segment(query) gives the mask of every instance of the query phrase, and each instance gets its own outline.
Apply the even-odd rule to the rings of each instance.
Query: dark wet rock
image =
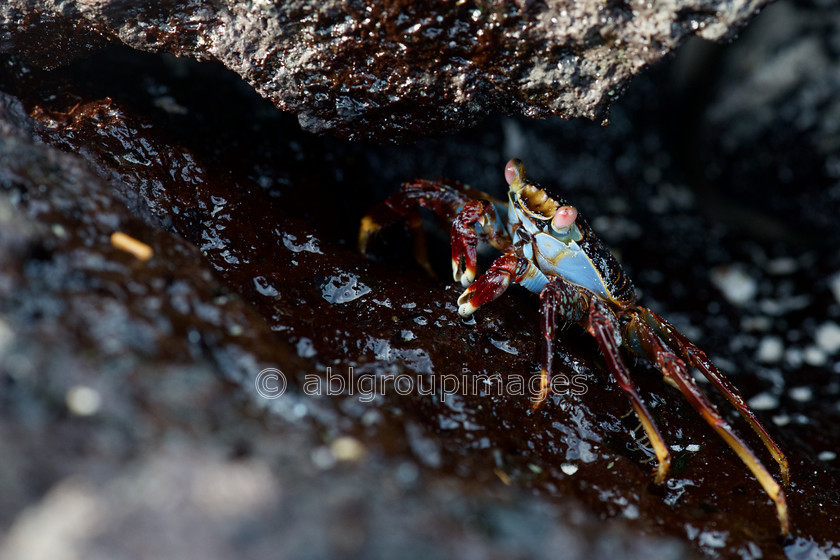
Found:
[[[719,66],[681,58],[640,80],[613,109],[609,128],[582,121],[494,119],[447,140],[427,140],[403,149],[315,138],[218,67],[112,47],[44,73],[18,55],[0,58],[3,91],[0,186],[0,483],[3,551],[27,552],[46,535],[70,535],[55,548],[78,557],[136,556],[147,550],[168,557],[395,557],[416,546],[424,557],[648,557],[799,558],[835,554],[840,474],[837,467],[840,333],[840,253],[808,232],[792,237],[762,205],[783,177],[762,171],[755,143],[738,149],[747,170],[740,183],[750,213],[723,191],[711,197],[704,165],[733,166],[728,159],[703,159],[697,141],[712,147],[729,136],[710,133],[709,100],[726,101],[726,87],[708,78]],[[593,342],[575,326],[562,332],[556,358],[558,373],[585,376],[586,394],[554,395],[539,411],[528,413],[530,390],[491,393],[499,381],[532,380],[538,364],[537,298],[517,288],[482,310],[472,328],[458,321],[454,302],[461,290],[449,278],[446,236],[429,224],[434,279],[413,262],[404,229],[396,226],[375,240],[368,260],[354,250],[359,217],[410,177],[448,176],[500,195],[503,161],[514,155],[525,158],[530,175],[576,204],[615,251],[641,291],[642,301],[670,319],[706,349],[742,391],[791,460],[791,539],[781,541],[772,505],[740,461],[651,366],[634,361],[630,369],[675,456],[671,477],[661,486],[652,485],[650,452],[626,399],[607,374]],[[111,245],[109,235],[118,229],[152,246],[155,256],[145,263]],[[255,384],[263,368],[281,369],[288,383],[281,399],[261,397]],[[471,394],[443,384],[454,376],[479,383]],[[729,60],[730,50],[695,45],[715,62]],[[813,219],[825,223],[835,212],[828,204],[813,207]],[[736,429],[757,449],[761,444],[736,417]],[[802,194],[823,187],[803,174]],[[775,134],[806,135],[807,131],[787,126]],[[266,377],[260,388],[269,396],[276,385]],[[794,92],[811,74],[795,73]],[[756,214],[773,228],[755,228]],[[711,88],[695,96],[698,82]]]
[[[475,405],[440,393],[442,410],[424,414],[436,397],[413,395],[400,402],[390,388],[372,402],[352,395],[305,394],[301,383],[306,372],[317,372],[335,356],[345,364],[368,362],[358,372],[379,377],[391,367],[370,360],[378,355],[404,359],[405,372],[431,374],[422,364],[441,363],[443,354],[474,343],[456,336],[428,356],[393,339],[392,316],[425,339],[442,319],[448,331],[462,330],[451,318],[417,321],[438,294],[417,298],[403,285],[392,306],[365,302],[364,281],[380,293],[394,283],[358,273],[334,272],[362,258],[290,220],[280,220],[275,233],[265,234],[283,257],[270,266],[260,259],[273,251],[249,245],[262,228],[250,232],[241,245],[224,235],[225,224],[251,224],[257,208],[278,211],[256,190],[255,203],[235,204],[233,184],[199,174],[205,194],[180,174],[159,185],[145,167],[174,170],[192,154],[165,142],[110,100],[93,101],[61,114],[34,109],[41,122],[31,120],[16,99],[0,93],[0,231],[3,287],[0,329],[1,426],[3,558],[136,556],[141,550],[164,556],[273,558],[279,549],[293,557],[391,557],[412,549],[418,559],[462,556],[550,558],[562,547],[571,559],[623,552],[627,557],[684,558],[686,548],[672,538],[638,539],[634,528],[619,523],[606,530],[572,498],[563,509],[499,480],[484,449],[489,443],[517,456],[524,426],[503,399],[476,413]],[[276,401],[258,397],[253,384],[260,369],[281,365],[291,391]],[[109,243],[113,231],[127,232],[152,246],[154,256],[145,263]],[[576,450],[594,436],[593,412],[576,417],[560,438]],[[535,477],[531,458],[513,458],[504,480]],[[520,427],[504,435],[487,431],[502,410]],[[147,207],[131,215],[124,192],[136,187]],[[453,493],[461,478],[439,472],[476,470],[480,477]],[[215,279],[217,273],[254,299],[251,307]],[[202,253],[185,238],[158,227],[163,222],[202,244]],[[35,136],[64,148],[69,141],[78,149],[63,152],[37,142]],[[353,277],[354,290],[324,291]],[[605,461],[603,457],[573,453],[568,460]],[[441,449],[440,428],[450,431],[453,441]],[[457,459],[468,448],[477,452],[476,461]],[[228,185],[224,200],[209,187]],[[163,157],[137,169],[140,157]],[[304,310],[317,309],[328,328]],[[301,268],[294,275],[277,273],[288,266]],[[249,260],[259,264],[260,276],[247,268]],[[416,312],[396,299],[417,301]],[[138,177],[146,177],[149,189],[141,190]],[[163,209],[164,188],[172,188]]]
[[[296,114],[303,129],[354,139],[400,140],[460,129],[494,112],[520,113],[532,117],[560,116],[601,119],[634,75],[663,57],[693,35],[717,41],[734,35],[767,1],[763,0],[702,0],[637,3],[592,1],[508,2],[372,2],[176,2],[142,5],[120,2],[79,0],[71,2],[12,0],[0,7],[0,47],[46,69],[109,41],[119,41],[137,49],[221,62],[281,109]]]

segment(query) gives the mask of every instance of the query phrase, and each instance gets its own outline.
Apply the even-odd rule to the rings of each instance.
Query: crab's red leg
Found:
[[[513,281],[533,288],[540,293],[541,328],[544,338],[544,351],[539,390],[532,403],[532,410],[536,409],[547,397],[550,390],[550,382],[553,369],[554,341],[557,329],[556,317],[559,312],[567,322],[576,322],[585,314],[587,299],[581,296],[573,285],[562,282],[549,280],[532,262],[517,256],[511,248],[493,263],[487,272],[465,290],[458,300],[459,314],[463,317],[469,317],[481,306],[499,297]]]
[[[383,228],[398,221],[406,221],[413,238],[415,259],[428,270],[432,270],[428,262],[421,217],[416,208],[421,207],[429,209],[443,221],[452,223],[453,273],[455,279],[467,284],[475,277],[475,246],[479,238],[475,230],[476,222],[480,227],[480,238],[505,251],[510,245],[510,239],[495,211],[494,203],[500,202],[485,194],[460,184],[451,185],[422,180],[403,183],[401,190],[376,206],[362,218],[358,240],[359,251],[366,255],[370,239]]]
[[[461,207],[470,199],[466,194],[445,186],[426,181],[417,181],[403,184],[401,189],[376,206],[362,218],[358,239],[358,246],[361,253],[366,254],[370,238],[392,223],[404,220],[408,223],[414,242],[415,257],[426,269],[430,270],[425,248],[425,236],[422,230],[422,219],[416,207],[420,206],[428,208],[446,220],[453,219]]]
[[[776,505],[778,518],[780,522],[782,534],[787,535],[789,530],[787,506],[783,491],[751,449],[744,443],[721,416],[714,405],[697,385],[683,361],[667,347],[643,318],[636,314],[624,328],[632,348],[638,346],[651,361],[655,363],[666,378],[672,379],[689,402],[747,466]]]
[[[784,486],[789,486],[789,467],[786,457],[777,444],[770,436],[753,412],[747,405],[737,388],[716,368],[703,351],[696,346],[673,326],[658,315],[645,308],[639,308],[643,320],[654,329],[656,333],[663,337],[670,347],[676,350],[688,364],[697,368],[726,398],[739,412],[759,436],[779,466]]]
[[[544,353],[542,365],[539,390],[532,400],[531,411],[536,410],[548,396],[553,368],[554,345],[557,328],[557,310],[560,296],[554,282],[549,282],[540,293],[540,304],[541,330],[544,338],[543,345]]]
[[[526,286],[529,280],[545,283],[540,292],[540,305],[541,329],[544,340],[543,348],[544,352],[542,366],[539,391],[532,401],[532,410],[538,408],[547,397],[550,391],[551,377],[553,370],[554,345],[557,329],[557,317],[558,313],[567,323],[575,323],[581,320],[586,313],[589,303],[589,298],[580,292],[576,286],[556,278],[549,279],[531,264],[528,270],[517,281]]]
[[[670,463],[670,454],[658,429],[650,413],[638,393],[630,377],[629,372],[620,355],[620,335],[618,331],[618,320],[603,301],[596,297],[592,297],[590,301],[588,324],[584,325],[589,333],[594,337],[607,362],[609,368],[619,385],[630,401],[649,439],[658,460],[658,465],[655,480],[657,484],[663,481],[669,469]]]

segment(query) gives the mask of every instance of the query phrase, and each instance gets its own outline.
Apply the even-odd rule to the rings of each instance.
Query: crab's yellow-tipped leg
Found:
[[[703,413],[705,419],[750,470],[776,506],[778,519],[780,524],[781,534],[785,536],[789,535],[789,520],[786,500],[782,489],[760,461],[741,439],[737,437],[726,423],[715,425],[719,418]]]
[[[536,410],[546,399],[550,391],[551,377],[553,366],[554,344],[557,328],[557,308],[559,295],[553,284],[549,283],[540,291],[540,305],[541,331],[543,335],[543,358],[538,390],[531,400],[531,411]]]
[[[540,373],[539,387],[537,393],[532,397],[530,410],[533,411],[537,409],[547,398],[550,392],[550,372],[544,366]]]
[[[640,308],[643,320],[654,329],[654,331],[665,339],[669,345],[677,351],[689,365],[696,367],[738,411],[758,435],[779,466],[782,482],[786,488],[789,484],[789,467],[787,458],[748,406],[738,390],[714,365],[704,352],[697,347],[673,326],[661,317],[646,308]]]
[[[629,372],[620,354],[620,344],[617,331],[618,322],[614,315],[600,299],[592,298],[590,306],[589,317],[587,328],[588,332],[595,338],[612,374],[630,401],[654,450],[658,463],[655,478],[655,483],[662,483],[670,468],[670,454],[660,433],[649,411],[639,395],[630,377]]]
[[[358,237],[358,249],[363,255],[367,255],[367,250],[370,238],[380,230],[382,226],[376,223],[370,215],[365,215],[361,221]]]
[[[640,348],[651,361],[655,363],[665,377],[675,382],[678,388],[692,406],[738,456],[756,478],[764,490],[775,504],[782,535],[789,535],[789,524],[787,504],[782,489],[754,453],[721,416],[715,406],[701,390],[683,362],[670,348],[666,347],[656,334],[651,326],[637,315],[625,327],[625,332],[637,341]]]
[[[399,212],[388,201],[377,206],[369,213],[362,218],[358,235],[358,249],[363,255],[367,254],[369,244],[371,239],[385,227],[398,220],[404,220],[411,235],[415,260],[431,275],[435,276],[428,258],[425,235],[423,228],[422,217],[415,207],[407,206],[402,200],[398,206]],[[403,196],[404,193],[397,193],[394,197]]]
[[[670,467],[670,454],[649,412],[637,394],[630,399],[635,412],[640,421],[645,432],[648,437],[653,448],[657,459],[657,466],[654,477],[655,484],[661,484],[667,475]]]

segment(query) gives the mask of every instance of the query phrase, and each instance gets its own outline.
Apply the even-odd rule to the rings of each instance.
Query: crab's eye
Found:
[[[519,166],[519,161],[515,159],[512,159],[506,164],[504,173],[506,181],[509,185],[513,182],[517,175]]]
[[[559,230],[570,227],[576,220],[578,213],[577,209],[573,206],[563,206],[557,209],[552,219],[552,224],[555,229]]]

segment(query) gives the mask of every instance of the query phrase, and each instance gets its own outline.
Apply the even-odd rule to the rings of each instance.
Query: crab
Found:
[[[663,483],[670,466],[670,453],[650,412],[636,389],[622,355],[621,348],[652,363],[740,458],[775,504],[782,535],[789,534],[788,512],[783,488],[742,438],[737,434],[694,380],[688,366],[696,368],[724,396],[754,430],[779,466],[783,486],[790,482],[786,456],[752,412],[734,385],[717,369],[704,352],[658,314],[637,304],[634,286],[613,255],[574,207],[561,198],[554,198],[526,176],[523,163],[514,158],[505,165],[504,176],[509,186],[507,203],[459,183],[416,180],[402,184],[402,188],[363,216],[359,233],[359,250],[366,255],[371,237],[385,227],[399,221],[406,222],[413,235],[416,259],[430,272],[418,206],[428,209],[451,224],[452,278],[466,288],[457,300],[459,316],[469,320],[479,308],[501,296],[511,284],[518,284],[540,296],[539,314],[544,343],[538,393],[532,399],[532,410],[544,403],[551,389],[555,337],[559,319],[568,324],[577,323],[595,339],[612,376],[631,403],[658,459],[653,481]],[[476,279],[478,241],[485,242],[503,253]]]

